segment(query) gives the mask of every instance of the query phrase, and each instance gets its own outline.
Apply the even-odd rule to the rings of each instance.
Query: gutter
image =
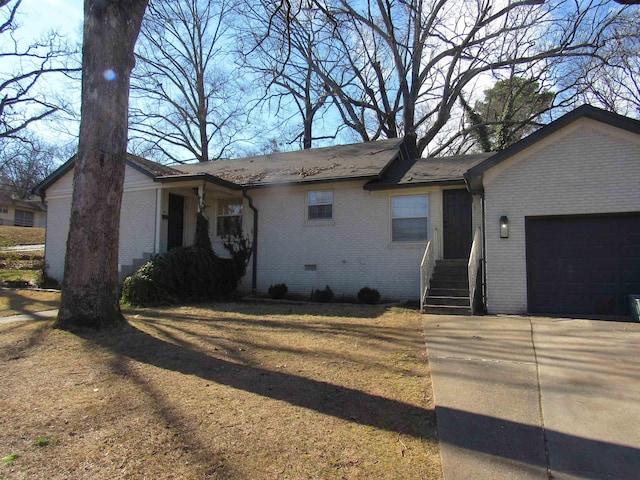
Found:
[[[481,195],[481,205],[482,237],[483,235],[482,244],[482,293],[484,313],[488,312],[487,311],[487,281],[486,258],[486,221],[485,198],[485,193],[483,189],[480,195]]]
[[[482,305],[486,314],[487,308],[487,283],[486,260],[486,220],[485,197],[485,192],[481,182],[482,182],[482,177],[480,180],[480,188],[476,185],[472,186],[473,177],[467,171],[464,175],[466,186],[470,194],[479,194],[481,198],[481,218],[482,240],[482,286],[481,290],[482,296]]]
[[[252,248],[253,252],[252,261],[252,292],[255,293],[257,289],[257,263],[258,241],[258,209],[254,206],[252,197],[249,196],[247,192],[247,188],[243,186],[242,191],[243,196],[248,202],[249,206],[253,212],[253,231]]]

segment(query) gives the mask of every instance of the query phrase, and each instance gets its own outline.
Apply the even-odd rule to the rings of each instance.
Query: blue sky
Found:
[[[24,30],[36,37],[43,32],[53,29],[58,31],[63,34],[68,35],[70,40],[79,40],[81,31],[83,16],[83,0],[23,0],[19,10],[21,14],[20,22],[22,23]]]

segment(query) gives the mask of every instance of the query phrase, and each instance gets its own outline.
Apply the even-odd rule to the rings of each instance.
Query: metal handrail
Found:
[[[435,264],[435,254],[433,245],[431,240],[427,243],[421,263],[420,270],[420,310],[422,313],[423,310],[426,294]]]
[[[475,315],[475,296],[477,281],[477,277],[480,265],[480,252],[481,230],[479,227],[475,233],[470,253],[468,265],[469,298],[471,315]]]

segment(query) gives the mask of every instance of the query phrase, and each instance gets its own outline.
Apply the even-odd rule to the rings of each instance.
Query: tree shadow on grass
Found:
[[[166,342],[150,335],[128,324],[111,332],[99,333],[88,331],[78,333],[87,340],[94,342],[122,356],[163,369],[196,376],[202,379],[291,404],[348,421],[418,438],[432,440],[437,437],[434,411],[349,388],[290,374],[229,362],[192,349],[187,346]]]

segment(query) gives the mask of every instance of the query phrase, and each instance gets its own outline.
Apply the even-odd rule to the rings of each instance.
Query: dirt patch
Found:
[[[376,306],[326,305],[218,304],[209,306],[126,311],[131,325],[115,332],[75,335],[52,329],[47,321],[0,325],[0,438],[1,476],[8,479],[116,478],[341,479],[433,479],[442,478],[430,381],[420,315],[411,310]]]

